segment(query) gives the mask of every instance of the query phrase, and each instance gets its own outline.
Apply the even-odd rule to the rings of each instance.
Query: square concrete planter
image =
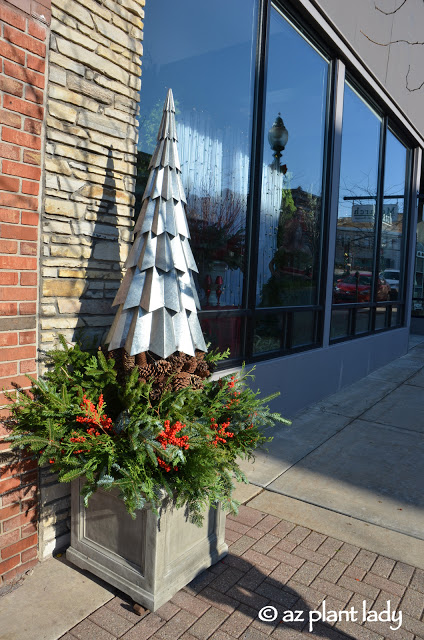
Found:
[[[68,560],[79,567],[87,570],[126,593],[136,602],[153,611],[166,602],[179,590],[205,569],[217,562],[227,554],[228,548],[224,541],[225,527],[225,515],[221,508],[210,509],[201,528],[187,521],[183,509],[175,509],[166,501],[158,517],[148,508],[139,511],[135,520],[131,518],[116,493],[99,490],[90,497],[88,509],[84,507],[80,492],[83,480],[79,479],[72,483],[71,544],[66,554]]]

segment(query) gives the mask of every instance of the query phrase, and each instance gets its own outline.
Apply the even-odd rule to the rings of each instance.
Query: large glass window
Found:
[[[265,111],[265,134],[264,138],[256,302],[258,308],[275,308],[274,314],[256,315],[254,353],[276,350],[288,350],[317,343],[317,318],[314,312],[289,313],[287,308],[318,305],[321,262],[321,232],[323,193],[323,173],[327,104],[327,86],[330,64],[275,7],[271,11]]]
[[[404,253],[404,209],[407,172],[407,149],[384,124],[382,119],[350,85],[345,85],[338,215],[334,272],[333,303],[331,339],[339,339],[399,325],[401,318],[398,307],[392,308],[391,301],[400,299],[402,292]],[[379,164],[382,134],[385,138],[384,167]],[[379,187],[384,170],[384,182],[381,197]]]
[[[257,281],[257,305],[265,307],[317,305],[320,266],[321,215],[323,190],[323,156],[326,122],[327,84],[329,64],[274,7],[271,14],[265,116],[265,135],[263,157],[258,276]]]
[[[212,4],[191,0],[155,0],[146,6],[138,155],[137,204],[139,209],[147,177],[150,158],[156,144],[156,138],[167,88],[172,88],[175,102],[179,153],[183,183],[187,200],[187,215],[191,238],[191,245],[199,271],[196,282],[202,308],[209,311],[232,310],[242,307],[245,265],[245,237],[250,158],[253,83],[252,72],[256,42],[256,0],[218,0]],[[240,348],[240,319],[231,321],[231,329],[219,330],[212,321],[202,318],[206,339],[223,348],[229,345],[236,356]]]

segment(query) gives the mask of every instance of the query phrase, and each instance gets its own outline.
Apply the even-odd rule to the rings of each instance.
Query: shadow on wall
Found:
[[[106,167],[106,176],[102,189],[102,195],[100,203],[97,207],[97,218],[107,215],[109,219],[113,217],[114,223],[108,220],[107,224],[97,220],[93,223],[84,220],[75,224],[76,232],[80,234],[82,244],[91,244],[91,253],[87,260],[86,277],[82,284],[82,292],[78,300],[70,301],[70,306],[74,305],[73,310],[81,321],[74,333],[73,340],[77,340],[86,345],[93,344],[98,345],[104,340],[112,323],[117,308],[112,308],[112,303],[120,284],[123,275],[121,251],[122,231],[118,227],[118,213],[116,199],[117,188],[114,173],[113,147],[108,150],[108,157]]]

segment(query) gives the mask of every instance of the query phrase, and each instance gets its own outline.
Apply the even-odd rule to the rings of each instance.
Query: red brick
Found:
[[[37,274],[35,273],[21,273],[20,276],[20,284],[24,286],[31,286],[37,285]]]
[[[15,303],[0,303],[0,316],[10,316],[17,315],[17,304]],[[7,260],[5,257],[2,257],[2,262]]]
[[[19,223],[19,212],[17,211],[5,209],[0,209],[0,222]]]
[[[40,166],[41,164],[41,153],[36,151],[24,150],[23,159],[24,163],[32,164],[35,165]]]
[[[10,531],[9,533],[5,533],[1,536],[0,537],[0,550],[11,546],[9,545],[14,544],[19,541],[21,537],[21,533],[19,529],[15,529],[14,531]],[[1,550],[0,552],[0,558],[1,556]],[[4,557],[3,560],[5,559]]]
[[[34,498],[36,497],[37,489],[36,487],[29,488],[25,487],[24,489],[20,489],[16,491],[7,494],[2,498],[3,506],[7,506],[16,502],[20,501],[24,503],[25,507],[30,508],[35,505]]]
[[[7,2],[15,7],[16,7],[22,11],[27,14],[31,14],[31,1],[29,0],[9,0],[9,2]]]
[[[14,160],[20,160],[20,148],[16,147],[6,144],[0,142],[0,157],[9,159]],[[5,103],[7,96],[4,96],[3,101]]]
[[[37,196],[39,192],[39,185],[37,182],[33,182],[25,180],[23,180],[22,183],[22,193]]]
[[[31,20],[29,23],[28,28],[28,33],[38,39],[45,42],[47,31],[45,27],[40,25],[36,22]]]
[[[6,363],[1,363],[0,366],[0,377],[11,376],[17,374],[17,363],[15,362],[10,362]],[[3,382],[2,385],[3,387]]]
[[[35,522],[30,522],[29,524],[21,528],[21,537],[23,538],[27,538],[37,532],[37,526]]]
[[[25,347],[3,348],[0,351],[0,357],[3,362],[30,358],[34,358],[36,355],[36,350],[35,346],[23,346]]]
[[[20,115],[11,112],[6,110],[0,110],[0,124],[5,124],[9,126],[17,128],[21,128],[21,119]]]
[[[37,557],[38,550],[36,545],[33,547],[21,553],[21,558],[22,562],[25,562],[32,559]]]
[[[35,359],[32,359],[28,360],[24,360],[20,362],[20,373],[26,374],[27,373],[34,373],[36,370],[36,363]]]
[[[32,118],[37,118],[37,120],[43,120],[44,109],[38,105],[30,103],[20,99],[13,96],[9,96],[5,95],[3,98],[3,106],[12,111],[16,111]]]
[[[0,5],[0,19],[5,23],[13,26],[22,31],[26,31],[26,20],[25,16],[9,8],[4,5]]]
[[[39,121],[32,120],[28,118],[26,120],[25,118],[24,129],[25,131],[36,135],[41,135],[42,127],[42,123]]]
[[[37,536],[38,535],[34,534],[28,537],[13,544],[7,547],[2,550],[2,559],[6,560],[6,559],[11,557],[18,553],[27,549],[31,547],[37,543]]]
[[[20,505],[18,504],[13,504],[0,510],[0,522],[4,522],[3,523],[10,518],[12,518],[20,513]]]
[[[18,282],[18,275],[17,273],[7,272],[0,272],[0,285],[16,285]],[[30,284],[35,284],[33,283],[27,283]]]
[[[13,533],[18,534],[17,539],[11,541],[6,544],[2,544],[3,548],[9,546],[25,536],[21,535],[22,531],[21,527],[29,523],[36,518],[36,510],[32,509],[31,511],[19,513],[15,516],[10,518],[3,523],[3,531],[8,533],[8,535],[12,535]],[[15,507],[18,505],[10,505]],[[30,532],[34,534],[34,531]]]
[[[15,254],[17,253],[17,242],[9,240],[4,240],[0,239],[0,253]]]
[[[17,345],[18,341],[18,334],[16,333],[0,333],[0,347],[7,346],[12,346]]]
[[[44,75],[38,73],[30,70],[14,63],[10,61],[4,60],[4,72],[6,75],[39,88],[43,89],[45,85],[45,80]]]
[[[36,0],[32,0],[31,5],[31,12],[32,16],[38,20],[47,23],[45,24],[50,24],[51,20],[51,12],[49,8],[47,8],[40,3],[36,2]],[[41,37],[40,39],[45,39]]]
[[[35,287],[30,288],[20,287],[4,287],[0,289],[0,300],[12,300],[10,301],[26,300],[24,301],[30,300],[32,301],[37,299],[37,288]]]
[[[13,476],[13,478],[2,480],[0,482],[0,495],[4,493],[17,488],[21,483],[19,478],[14,478]]]
[[[21,223],[22,225],[37,226],[38,226],[39,216],[39,214],[35,212],[28,211],[24,211],[22,212]]]
[[[29,28],[30,36],[24,34],[6,25],[4,27],[4,39],[18,46],[44,58],[46,53],[46,48],[44,44],[31,37],[31,30],[34,31],[34,27],[31,27],[32,23],[30,21]]]
[[[51,9],[51,0],[40,0],[39,4],[49,9]]]
[[[27,58],[27,66],[31,69],[36,71],[40,73],[44,73],[45,71],[45,60],[34,56],[28,53]]]
[[[20,563],[20,557],[21,556],[18,555],[14,556],[14,557],[4,561],[5,562],[0,562],[0,575],[6,574],[9,570],[14,568],[18,564]]]
[[[35,136],[31,134],[24,133],[10,129],[6,127],[3,127],[2,132],[2,140],[8,142],[33,149],[39,150],[41,147],[41,139],[39,136]]]
[[[17,176],[34,180],[39,180],[41,173],[41,169],[36,167],[30,166],[20,163],[12,162],[7,160],[3,160],[2,167],[3,173],[8,175]],[[34,122],[30,120],[29,122]]]
[[[3,581],[5,584],[9,581],[15,578],[20,575],[22,575],[27,572],[33,567],[37,565],[39,562],[38,558],[34,558],[34,559],[29,561],[24,564],[22,564],[8,572],[3,575]]]
[[[15,192],[15,193],[19,191],[19,179],[10,177],[0,176],[0,190],[4,191]]]
[[[20,253],[23,255],[33,255],[33,256],[37,255],[37,243],[33,242],[26,242],[26,241],[20,243]]]
[[[26,55],[24,51],[15,47],[7,42],[0,42],[0,55],[6,58],[14,61],[23,66],[25,66],[25,57]]]
[[[44,100],[44,96],[43,91],[32,86],[27,85],[25,89],[25,99],[38,104],[42,104]]]
[[[24,228],[18,225],[13,225],[3,224],[0,229],[0,233],[1,237],[14,239],[35,241],[37,238],[37,229],[31,228],[26,227]]]
[[[36,198],[28,196],[24,196],[16,194],[8,193],[4,193],[2,196],[2,204],[9,207],[30,209],[34,210],[38,210],[38,202]]]
[[[0,76],[0,91],[14,95],[22,98],[23,92],[23,87],[22,83],[16,80],[2,76]],[[7,106],[6,101],[6,97],[5,95],[3,106]]]
[[[21,303],[19,306],[19,314],[22,315],[35,315],[37,311],[36,303]]]
[[[26,101],[16,97],[12,96],[5,95],[3,99],[3,106],[8,109],[42,121],[44,112],[43,107],[35,104],[26,102]],[[11,158],[14,159],[19,159],[17,158]]]
[[[37,268],[37,260],[33,258],[21,257],[16,257],[8,256],[2,258],[2,266],[4,269],[19,270],[31,270],[35,271]],[[11,315],[10,313],[6,315]]]

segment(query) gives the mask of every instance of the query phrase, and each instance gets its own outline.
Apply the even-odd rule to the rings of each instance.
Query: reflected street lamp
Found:
[[[268,133],[268,140],[271,148],[274,152],[274,166],[279,172],[286,173],[287,169],[286,165],[281,166],[280,161],[282,154],[281,152],[284,150],[288,140],[288,132],[281,117],[281,114],[279,113]]]

